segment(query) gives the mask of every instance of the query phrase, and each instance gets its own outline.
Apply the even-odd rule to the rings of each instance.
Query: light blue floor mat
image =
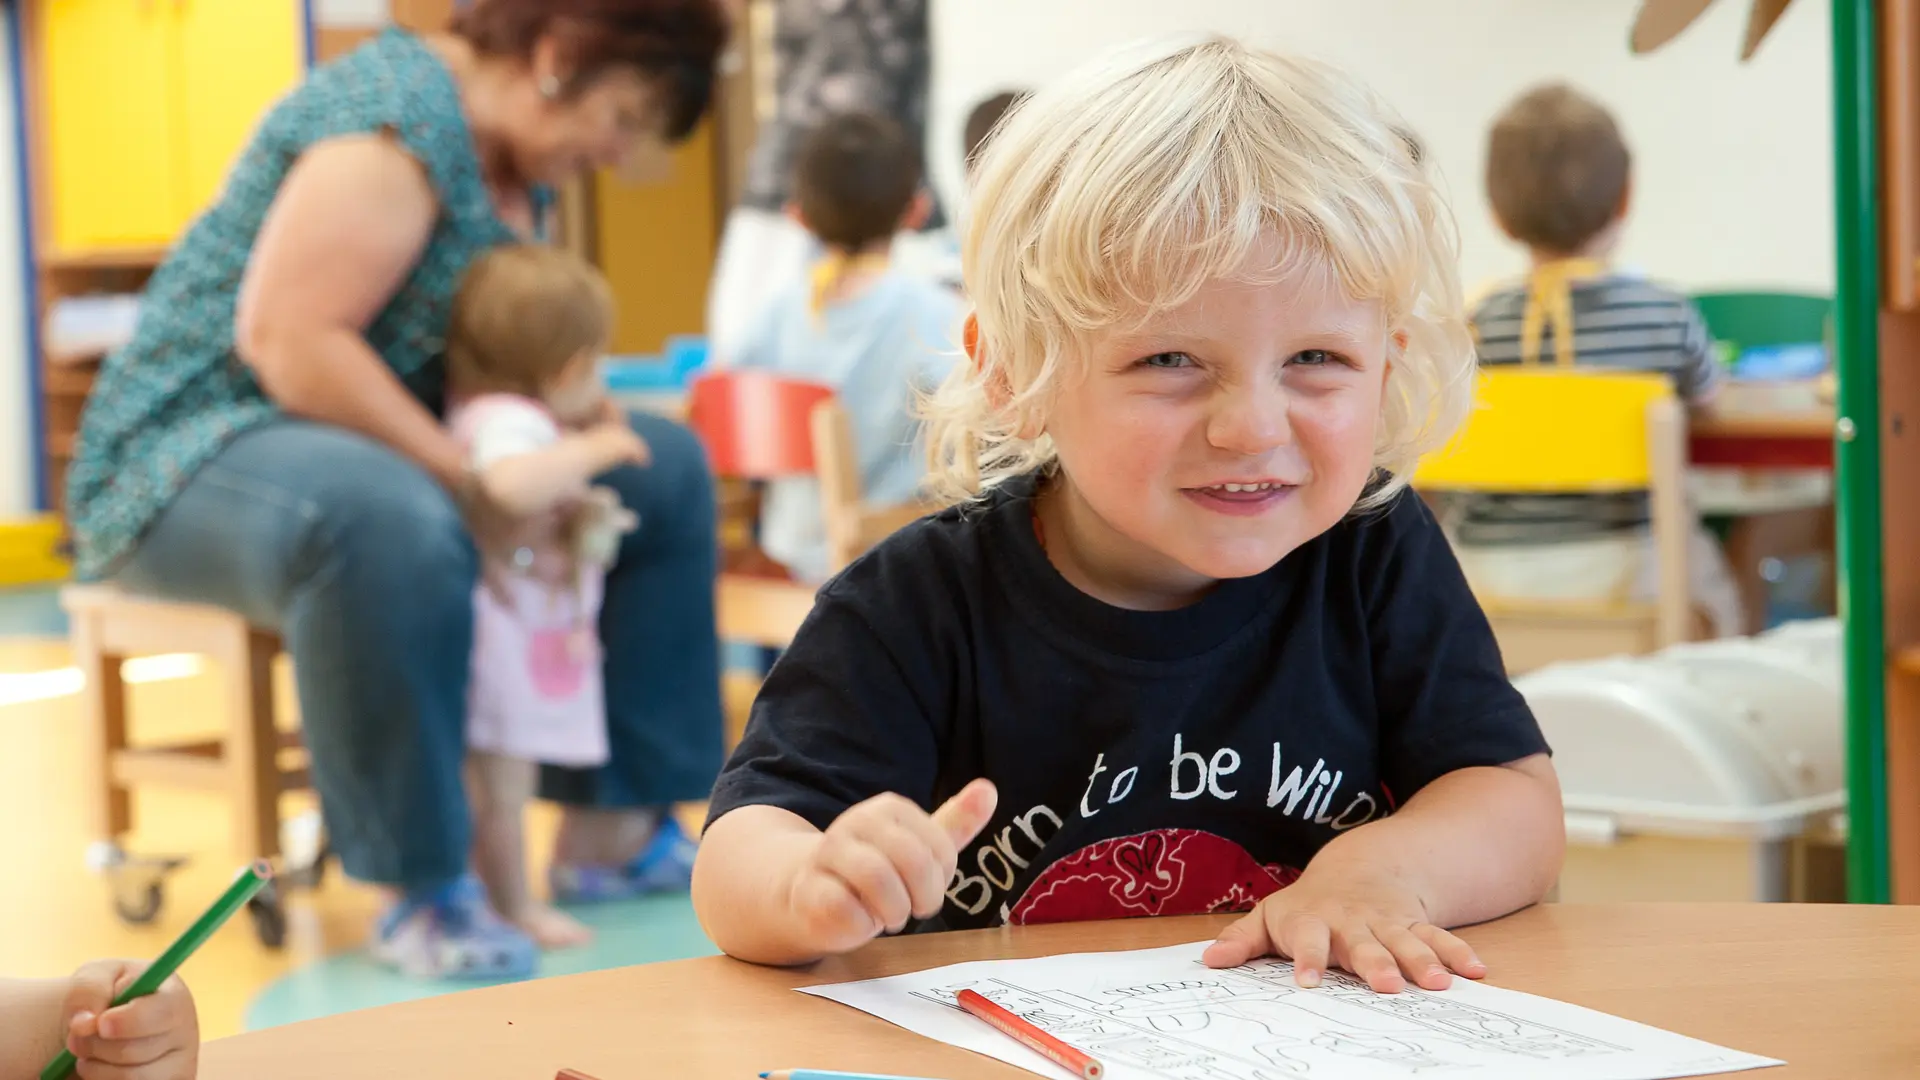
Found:
[[[595,940],[583,948],[545,954],[538,974],[543,977],[717,954],[696,921],[688,896],[681,894],[567,909],[596,932]],[[425,982],[404,977],[374,962],[361,950],[328,958],[271,983],[252,1003],[244,1020],[248,1031],[487,985],[473,982]]]
[[[65,637],[67,633],[67,619],[59,604],[58,586],[24,586],[0,589],[0,637]]]

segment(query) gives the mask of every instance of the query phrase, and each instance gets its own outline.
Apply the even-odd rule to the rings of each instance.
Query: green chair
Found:
[[[1831,344],[1832,296],[1777,292],[1697,293],[1693,298],[1712,336],[1730,359],[1750,347],[1820,343]]]

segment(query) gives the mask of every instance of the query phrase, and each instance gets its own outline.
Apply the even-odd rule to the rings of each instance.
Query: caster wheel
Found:
[[[159,882],[149,884],[142,890],[117,891],[113,900],[114,910],[123,923],[133,926],[147,925],[154,921],[164,905],[164,890]]]
[[[283,947],[286,939],[287,925],[285,910],[279,895],[268,888],[248,902],[248,913],[253,923],[257,939],[267,948],[276,950]]]

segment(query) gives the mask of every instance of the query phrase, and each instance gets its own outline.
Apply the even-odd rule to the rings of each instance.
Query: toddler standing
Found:
[[[625,422],[604,409],[598,365],[610,338],[613,305],[606,283],[592,267],[562,250],[540,245],[502,246],[474,263],[457,298],[448,340],[449,420],[482,489],[498,507],[524,521],[511,552],[483,552],[483,580],[475,594],[475,634],[467,731],[475,822],[475,865],[495,908],[546,948],[580,943],[589,937],[582,924],[529,896],[521,817],[535,790],[538,763],[583,767],[604,763],[608,754],[598,624],[605,575],[619,534],[632,525],[613,499],[592,487],[593,478],[620,464],[645,460],[646,448]]]

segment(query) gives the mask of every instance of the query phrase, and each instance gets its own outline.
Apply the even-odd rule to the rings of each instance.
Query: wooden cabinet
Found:
[[[306,6],[294,0],[41,0],[27,5],[34,85],[32,95],[41,250],[66,255],[111,249],[165,247],[214,198],[227,169],[268,105],[298,80],[305,61]]]
[[[229,169],[269,106],[294,87],[305,72],[307,20],[304,4],[293,0],[178,0],[178,64],[174,71],[179,106],[177,147],[183,179],[178,224],[183,225],[217,197]]]
[[[39,6],[40,116],[42,247],[62,250],[163,245],[173,234],[175,210],[180,201],[177,172],[169,165],[174,120],[164,88],[170,82],[169,27],[173,20],[172,5],[121,0],[45,0]]]
[[[612,288],[617,306],[614,348],[615,353],[658,353],[669,336],[703,333],[708,286],[716,253],[721,211],[717,201],[716,146],[713,123],[707,121],[685,143],[675,149],[663,176],[634,181],[609,173],[594,178],[594,253]]]
[[[18,7],[33,230],[33,319],[43,327],[49,310],[65,298],[91,293],[136,291],[184,228],[217,197],[229,169],[267,108],[302,77],[307,53],[308,6],[305,0],[22,0]],[[34,335],[40,374],[39,426],[44,504],[58,512],[80,415],[97,369],[98,355],[49,355],[41,333]]]

